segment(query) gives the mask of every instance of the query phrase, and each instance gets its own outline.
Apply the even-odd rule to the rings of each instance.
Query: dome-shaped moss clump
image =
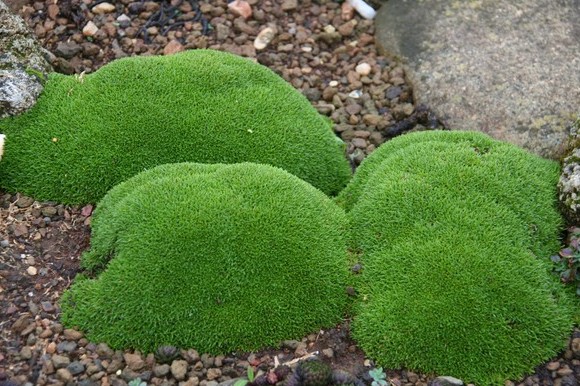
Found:
[[[453,193],[458,199],[473,200],[474,195],[482,195],[501,204],[515,214],[529,234],[529,246],[536,255],[546,258],[559,249],[559,235],[563,222],[556,206],[556,185],[559,175],[559,165],[555,162],[540,158],[513,145],[495,140],[482,133],[458,131],[429,131],[405,135],[388,142],[374,152],[361,164],[352,180],[337,198],[337,202],[348,211],[352,210],[363,197],[376,188],[371,181],[387,181],[399,179],[412,180],[424,180],[436,187]],[[420,212],[421,208],[403,200],[402,205],[415,212]],[[384,214],[376,213],[377,219],[381,219]],[[371,200],[366,199],[367,204],[373,205]],[[353,215],[354,219],[363,217]],[[424,199],[428,200],[429,196],[425,195]]]
[[[549,278],[544,264],[521,249],[504,243],[489,244],[468,232],[448,232],[426,238],[422,235],[411,237],[382,250],[365,255],[360,294],[366,299],[355,307],[355,317],[352,325],[354,337],[366,354],[382,366],[390,368],[408,368],[417,371],[453,376],[477,385],[504,385],[506,379],[520,379],[527,373],[565,348],[572,328],[572,305],[556,282]]]
[[[343,143],[332,133],[331,124],[315,110],[304,96],[268,68],[231,54],[209,50],[194,50],[169,56],[135,57],[117,60],[86,76],[51,74],[43,92],[34,108],[22,116],[0,120],[0,133],[6,134],[5,154],[0,165],[0,186],[11,191],[16,191],[41,199],[73,204],[96,202],[114,185],[142,171],[161,164],[179,162],[224,163],[253,162],[273,165],[289,171],[330,195],[338,193],[350,178],[350,168],[344,154]]]
[[[432,130],[405,134],[383,144],[367,158],[363,162],[357,169],[355,174],[346,188],[342,190],[336,201],[347,210],[351,209],[363,193],[367,181],[374,172],[381,170],[390,163],[390,157],[397,155],[407,151],[406,147],[422,144],[428,147],[435,143],[453,144],[458,145],[462,148],[471,150],[476,155],[486,155],[480,158],[480,162],[501,162],[496,159],[486,161],[490,156],[495,157],[508,157],[523,159],[529,163],[517,161],[518,165],[517,173],[514,177],[520,182],[522,177],[529,176],[535,179],[540,178],[542,184],[551,186],[552,181],[559,168],[556,162],[533,156],[528,152],[510,144],[496,140],[482,133],[473,131],[450,131]],[[426,158],[422,156],[407,160],[410,162],[424,162]],[[424,156],[429,157],[430,151]]]
[[[558,232],[562,222],[555,206],[555,182],[558,177],[558,165],[478,133],[428,132],[407,135],[390,141],[385,152],[381,147],[363,163],[351,183],[338,198],[347,208],[352,229],[354,249],[359,251],[363,269],[358,281],[361,302],[355,307],[353,334],[365,352],[383,366],[400,367],[452,376],[480,385],[503,384],[505,380],[520,377],[564,348],[573,323],[574,311],[572,300],[550,272],[549,253],[558,249]]]
[[[83,264],[96,278],[77,281],[62,297],[62,319],[65,325],[80,327],[93,341],[104,341],[115,348],[134,348],[153,352],[160,344],[195,348],[201,351],[215,353],[242,350],[246,351],[277,344],[282,340],[296,338],[325,326],[331,326],[340,321],[346,304],[345,288],[348,275],[346,240],[347,226],[345,212],[321,192],[302,180],[278,168],[255,164],[209,165],[183,163],[160,166],[140,174],[113,188],[97,207],[94,214],[91,250],[81,257]]]

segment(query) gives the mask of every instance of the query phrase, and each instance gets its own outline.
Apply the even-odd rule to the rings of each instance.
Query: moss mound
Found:
[[[94,215],[92,249],[82,257],[84,266],[99,274],[95,279],[78,280],[62,297],[62,322],[68,326],[79,326],[93,341],[104,341],[115,348],[133,348],[152,352],[160,345],[192,347],[204,352],[216,353],[242,350],[247,351],[278,344],[283,339],[297,338],[324,326],[330,326],[340,321],[346,302],[345,288],[348,270],[345,235],[347,230],[345,213],[321,192],[302,180],[278,168],[259,164],[207,165],[183,163],[159,166],[116,186],[103,200]]]
[[[222,52],[207,50],[195,50],[169,56],[135,57],[114,61],[92,74],[83,77],[51,74],[39,101],[31,111],[19,117],[0,120],[0,131],[7,135],[5,153],[0,166],[0,185],[7,190],[20,192],[42,200],[52,200],[72,204],[96,202],[114,185],[142,171],[161,164],[179,162],[225,163],[252,162],[274,165],[289,171],[330,195],[338,193],[350,178],[350,168],[344,156],[343,144],[333,133],[329,124],[300,93],[273,72],[246,59]]]
[[[353,334],[365,352],[383,366],[398,367],[455,376],[478,385],[501,384],[506,380],[520,377],[564,348],[573,324],[574,304],[566,291],[549,272],[551,267],[549,259],[540,259],[557,249],[561,220],[555,206],[555,182],[559,174],[553,163],[539,159],[510,145],[499,143],[479,134],[439,132],[412,134],[390,142],[390,152],[371,156],[362,176],[356,176],[347,190],[360,193],[349,197],[341,194],[339,200],[347,197],[348,215],[353,231],[354,245],[361,253],[363,272],[358,281],[362,301],[356,307]]]
[[[357,307],[353,327],[353,335],[367,355],[373,358],[384,367],[395,368],[404,367],[424,372],[451,375],[479,385],[504,385],[505,379],[518,379],[565,348],[572,327],[570,303],[557,298],[563,295],[555,283],[547,280],[545,268],[540,261],[505,243],[500,249],[491,248],[465,233],[448,233],[427,238],[412,237],[383,250],[365,256],[364,283],[373,283],[360,291],[368,300]]]
[[[407,147],[422,143],[429,146],[435,142],[441,142],[447,144],[455,144],[472,151],[477,155],[485,155],[484,159],[497,156],[502,157],[506,156],[523,160],[521,161],[514,160],[513,163],[519,162],[517,172],[512,178],[520,179],[528,176],[539,180],[541,184],[552,186],[555,173],[559,173],[559,168],[556,162],[533,156],[524,150],[507,143],[496,140],[482,133],[471,131],[449,131],[434,130],[405,134],[385,143],[367,157],[357,169],[356,173],[345,189],[343,189],[335,200],[348,211],[354,206],[365,190],[365,186],[374,172],[381,170],[390,163],[390,157],[407,151]],[[411,162],[422,162],[421,157],[415,157]],[[487,163],[504,161],[493,158]],[[511,171],[505,170],[504,175]]]
[[[484,134],[469,132],[432,131],[410,134],[392,140],[372,154],[360,167],[350,183],[337,198],[338,203],[348,210],[354,210],[362,199],[367,203],[355,210],[360,214],[364,210],[372,210],[373,202],[365,197],[371,190],[376,190],[375,181],[388,181],[398,179],[423,180],[436,187],[453,193],[454,198],[443,207],[454,206],[456,199],[473,201],[474,197],[482,195],[514,212],[529,235],[529,246],[536,255],[546,258],[559,248],[559,234],[562,227],[562,219],[556,207],[556,183],[559,177],[559,165],[555,162],[543,159],[509,144],[494,140]],[[430,196],[425,196],[422,203],[399,202],[398,212],[404,208],[421,216],[421,205],[428,205]],[[373,217],[353,214],[353,218],[363,220]],[[378,200],[393,199],[384,193]],[[377,213],[377,221],[382,222],[382,213]],[[360,238],[361,242],[368,233],[363,233]],[[392,215],[407,218],[402,213]],[[360,229],[365,229],[366,224],[359,224]],[[440,213],[446,213],[442,207]]]

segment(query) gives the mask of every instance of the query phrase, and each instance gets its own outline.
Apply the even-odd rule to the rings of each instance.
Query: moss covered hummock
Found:
[[[91,249],[82,256],[82,265],[98,277],[78,281],[62,297],[62,320],[66,326],[77,326],[95,341],[104,341],[115,348],[134,348],[150,352],[165,344],[213,353],[253,350],[277,344],[282,340],[296,338],[325,326],[331,326],[340,321],[346,304],[345,288],[348,275],[346,244],[346,215],[328,197],[307,183],[281,169],[259,164],[209,165],[184,163],[158,166],[114,187],[101,202],[94,213]]]
[[[273,165],[289,171],[330,195],[337,194],[350,178],[350,168],[344,156],[343,144],[332,132],[330,123],[313,108],[305,97],[268,68],[231,54],[208,50],[195,50],[169,56],[135,57],[117,60],[86,76],[65,76],[52,73],[35,107],[22,116],[0,120],[0,132],[6,134],[5,154],[0,165],[0,186],[10,191],[17,191],[40,200],[51,200],[69,204],[96,202],[114,185],[142,171],[161,164],[187,161],[207,163],[255,162]]]
[[[508,144],[495,141],[483,134],[463,132],[426,132],[411,134],[392,140],[376,151],[362,164],[349,185],[336,199],[347,208],[353,232],[353,247],[360,252],[363,270],[358,282],[362,301],[355,308],[353,334],[364,351],[381,365],[391,368],[405,367],[423,372],[451,375],[479,385],[504,384],[505,379],[517,379],[564,348],[573,324],[574,304],[551,273],[548,255],[559,248],[558,236],[562,221],[555,205],[555,183],[558,177],[558,166]]]
[[[536,255],[546,258],[559,249],[559,236],[563,222],[556,206],[556,186],[559,176],[558,163],[535,156],[524,150],[510,144],[494,140],[488,136],[477,132],[453,131],[428,131],[401,136],[382,145],[363,162],[348,185],[335,200],[348,211],[356,207],[359,201],[364,199],[369,207],[363,210],[372,210],[374,201],[364,197],[375,192],[374,181],[388,182],[400,179],[426,182],[434,187],[448,192],[459,200],[477,202],[479,195],[502,205],[502,210],[511,210],[520,221],[520,227],[526,230],[529,236],[528,244]],[[384,195],[380,199],[399,200],[397,211],[408,210],[415,212],[420,216],[424,210],[420,204]],[[422,199],[428,203],[430,195],[425,193]],[[370,232],[357,233],[364,239]],[[377,213],[375,218],[382,219],[383,213]],[[445,206],[452,206],[456,203],[452,200]],[[355,219],[368,218],[354,215]],[[358,224],[363,230],[366,224]]]

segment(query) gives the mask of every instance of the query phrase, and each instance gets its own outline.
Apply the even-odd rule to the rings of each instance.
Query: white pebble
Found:
[[[360,15],[366,19],[372,19],[376,16],[376,11],[368,4],[363,0],[347,0],[350,4]]]
[[[354,90],[347,95],[350,97],[356,99],[360,98],[362,95],[362,91],[360,90]]]
[[[37,269],[33,266],[29,266],[27,269],[27,273],[31,276],[35,276],[37,273]]]
[[[337,87],[339,83],[337,82],[339,81],[333,80],[329,82],[329,86],[332,87]]]
[[[130,24],[131,20],[130,17],[125,14],[121,14],[116,20],[121,23],[124,22],[129,22]]]
[[[254,41],[254,46],[257,50],[261,50],[265,48],[271,41],[274,37],[276,33],[276,32],[273,28],[269,27],[267,27],[259,33]]]
[[[358,64],[355,69],[356,72],[362,76],[366,76],[370,74],[371,71],[371,67],[368,63],[364,62],[359,64]]]
[[[89,21],[82,30],[83,35],[86,36],[94,36],[97,32],[98,31],[98,27],[91,21]]]

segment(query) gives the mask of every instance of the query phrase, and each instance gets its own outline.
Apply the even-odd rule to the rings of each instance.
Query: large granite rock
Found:
[[[388,0],[379,11],[377,18],[377,44],[388,54],[399,57],[407,66],[407,73],[413,85],[416,102],[428,104],[448,128],[478,130],[527,148],[542,156],[557,158],[563,154],[569,127],[580,108],[580,0],[479,0],[461,1],[439,0]]]
[[[572,128],[568,145],[568,150],[565,157],[562,161],[562,172],[558,184],[558,192],[560,205],[563,213],[570,224],[580,225],[580,114],[578,119]]]
[[[0,0],[0,118],[20,114],[34,105],[38,96],[43,89],[42,84],[47,75],[52,69],[44,57],[44,51],[22,19],[12,13],[5,3]]]

